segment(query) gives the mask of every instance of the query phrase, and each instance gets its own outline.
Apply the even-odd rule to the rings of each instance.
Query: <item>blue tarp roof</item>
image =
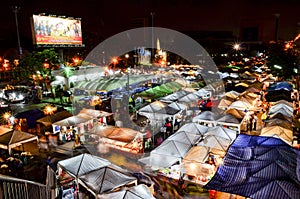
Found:
[[[287,82],[276,82],[278,83],[271,84],[268,89],[268,93],[270,91],[275,91],[282,90],[291,91],[293,90],[293,86]]]
[[[293,148],[281,140],[273,137],[255,136],[240,134],[229,148],[224,158],[224,164],[219,167],[215,175],[204,188],[226,192],[256,199],[277,198],[290,198],[292,199],[299,198],[300,194],[299,166],[300,152]]]

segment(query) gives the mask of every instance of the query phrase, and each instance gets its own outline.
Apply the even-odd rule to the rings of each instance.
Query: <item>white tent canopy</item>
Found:
[[[229,146],[231,142],[230,140],[217,136],[213,135],[206,135],[203,140],[196,145],[199,146],[206,146],[211,148],[217,150],[221,151],[226,152],[226,151]]]
[[[239,100],[234,102],[228,107],[232,109],[234,109],[232,108],[239,110],[252,110],[253,108],[253,106],[249,103],[247,101],[243,101]]]
[[[58,166],[59,166],[69,173],[71,176],[75,177],[79,177],[85,174],[90,172],[101,168],[107,166],[111,164],[108,160],[104,159],[94,155],[88,154],[82,154],[77,156],[63,160],[58,162]]]
[[[193,123],[187,123],[182,126],[177,130],[179,131],[183,131],[196,134],[201,134],[203,135],[207,132],[208,128],[207,126],[201,125],[197,123],[191,122]]]
[[[165,168],[171,166],[177,162],[181,162],[181,160],[184,156],[189,150],[192,146],[192,144],[189,144],[185,143],[175,140],[165,140],[162,144],[152,151],[150,152],[150,156],[145,158],[140,159],[139,161],[145,164],[149,165],[153,167],[161,167]]]
[[[215,122],[218,117],[219,116],[214,113],[215,112],[209,111],[205,111],[201,113],[192,119],[193,122],[199,123],[203,122],[204,123],[210,123],[214,125],[215,125]]]
[[[220,126],[215,126],[217,127],[210,127],[206,133],[205,136],[207,136],[211,135],[220,137],[228,140],[233,141],[236,137],[237,132],[233,130]]]
[[[34,135],[31,134],[26,132],[14,130],[2,127],[0,129],[0,148],[2,148],[8,150],[9,154],[11,153],[11,149],[21,145],[24,143],[30,142],[35,140],[38,141],[38,136]]]
[[[116,189],[117,188],[130,184],[136,183],[136,178],[131,175],[130,173],[119,167],[113,164],[109,165],[101,168],[90,172],[79,177],[80,182],[86,187],[93,192],[94,195],[99,194],[107,193]]]
[[[180,98],[189,94],[190,92],[191,94],[191,92],[183,90],[181,90],[179,91],[174,93],[163,97],[159,99],[161,100],[159,101],[166,102],[174,102],[176,101]]]
[[[58,162],[58,167],[64,170],[71,176],[78,180],[78,182],[90,191],[95,195],[99,193],[102,193],[110,191],[114,189],[136,181],[136,178],[132,176],[125,170],[113,164],[107,160],[94,155],[88,154],[82,154],[77,156],[63,160]]]
[[[155,199],[155,198],[150,191],[144,184],[142,184],[128,188],[120,189],[122,190],[106,194],[101,194],[97,196],[97,199]]]
[[[199,141],[202,137],[202,135],[200,134],[196,134],[183,131],[177,131],[176,133],[167,138],[167,140],[177,140],[187,144],[191,144],[193,145]]]

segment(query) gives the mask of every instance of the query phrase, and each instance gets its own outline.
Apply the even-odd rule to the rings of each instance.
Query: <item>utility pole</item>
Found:
[[[17,14],[20,9],[20,7],[18,6],[13,6],[13,11],[15,15],[15,20],[17,33],[18,49],[19,55],[21,58],[22,52],[21,44],[20,42],[19,29],[18,22],[18,18]]]

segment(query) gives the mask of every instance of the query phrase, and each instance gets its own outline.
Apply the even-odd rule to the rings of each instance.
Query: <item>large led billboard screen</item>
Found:
[[[65,45],[71,44],[78,45],[82,45],[82,38],[81,21],[80,19],[66,18],[57,17],[40,15],[33,15],[33,37],[34,43],[38,45],[42,44]]]

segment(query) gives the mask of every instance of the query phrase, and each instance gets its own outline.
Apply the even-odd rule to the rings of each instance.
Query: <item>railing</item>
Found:
[[[50,199],[50,190],[46,187],[48,186],[38,183],[34,182],[16,178],[8,176],[2,175],[0,175],[0,199]]]

